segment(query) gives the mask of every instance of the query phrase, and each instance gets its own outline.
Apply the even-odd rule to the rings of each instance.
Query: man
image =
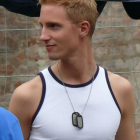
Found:
[[[1,107],[0,108],[0,140],[23,140],[23,137],[21,129],[19,123],[18,119],[10,112],[5,109]]]
[[[132,89],[130,83],[125,79],[104,69],[96,64],[92,52],[92,48],[91,38],[95,28],[95,25],[98,15],[96,7],[96,3],[92,0],[40,0],[40,4],[42,5],[40,19],[40,23],[42,27],[42,31],[40,39],[45,43],[46,50],[47,50],[49,59],[54,60],[60,60],[56,64],[41,71],[37,77],[17,88],[14,93],[10,103],[9,110],[15,114],[19,119],[25,140],[53,140],[120,140],[135,140],[134,123],[134,99]]]

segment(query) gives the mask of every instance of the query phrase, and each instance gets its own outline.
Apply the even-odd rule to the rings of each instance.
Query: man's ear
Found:
[[[90,25],[88,21],[84,21],[80,23],[79,24],[79,33],[80,37],[82,37],[83,39],[83,37],[88,35],[90,27]]]

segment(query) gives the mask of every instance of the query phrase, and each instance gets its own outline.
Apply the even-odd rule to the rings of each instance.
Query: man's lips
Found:
[[[56,45],[54,45],[44,45],[47,47],[52,47]]]
[[[57,45],[44,45],[46,46],[46,50],[50,50],[55,46]]]

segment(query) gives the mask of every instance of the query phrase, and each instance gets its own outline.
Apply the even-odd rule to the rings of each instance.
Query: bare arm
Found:
[[[121,109],[122,113],[120,125],[117,132],[115,139],[116,140],[136,140],[135,136],[134,125],[134,112],[135,108],[134,101],[134,96],[130,82],[124,78],[110,72],[108,72],[109,76],[109,81],[110,79],[111,86],[115,95]]]
[[[24,138],[24,140],[28,140],[30,135],[32,119],[35,112],[39,104],[41,96],[42,88],[41,81],[39,77],[38,77],[33,80],[29,82],[24,84],[17,88],[13,94],[12,98],[11,99],[9,107],[9,111],[11,111],[19,120],[23,134]]]
[[[28,140],[30,133],[31,123],[31,119],[29,115],[29,104],[27,100],[28,96],[27,98],[26,96],[23,91],[24,91],[23,87],[19,87],[21,88],[17,88],[13,94],[12,98],[11,99],[9,107],[9,111],[11,111],[19,120],[22,130],[24,138],[24,140]]]
[[[134,97],[131,85],[129,83],[126,85],[126,89],[125,89],[123,94],[122,97],[124,101],[123,104],[124,108],[122,114],[121,122],[118,130],[116,136],[115,140],[136,140],[134,128],[134,112],[135,108],[134,101]]]

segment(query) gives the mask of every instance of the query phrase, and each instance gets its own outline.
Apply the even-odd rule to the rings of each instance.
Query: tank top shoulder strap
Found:
[[[48,72],[48,68],[45,69],[38,73],[39,77],[40,76],[42,83],[42,94],[40,102],[38,107],[32,119],[32,123],[33,123],[37,115],[41,108],[45,98],[46,92],[46,77]]]

